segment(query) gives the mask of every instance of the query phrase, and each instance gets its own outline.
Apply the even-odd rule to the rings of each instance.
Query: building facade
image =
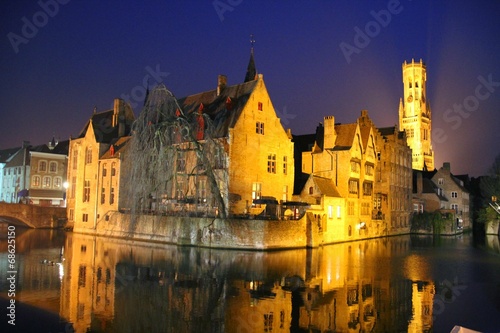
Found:
[[[455,177],[451,172],[451,166],[449,162],[445,162],[441,168],[440,167],[431,179],[436,186],[441,195],[445,197],[447,201],[441,209],[444,210],[450,210],[453,215],[453,219],[456,227],[455,230],[468,229],[472,228],[469,214],[470,200],[469,191],[464,186],[463,181]]]
[[[133,120],[132,110],[121,101],[115,100],[115,109],[94,114],[78,137],[70,141],[70,149],[68,171],[68,220],[78,228],[95,228],[97,223],[105,223],[113,211],[130,211],[148,214],[191,216],[250,217],[261,216],[278,218],[279,211],[273,209],[270,216],[267,203],[277,204],[291,200],[294,178],[293,144],[290,132],[284,129],[277,115],[261,74],[251,75],[247,73],[246,82],[228,86],[226,76],[219,76],[216,88],[209,91],[177,99],[163,86],[157,87],[149,96],[134,128],[133,136],[128,137]],[[159,91],[167,96],[163,103],[171,103],[172,107],[159,111],[153,104],[158,97]],[[143,151],[159,148],[147,146],[159,137],[168,145],[147,154],[139,154]],[[152,141],[142,141],[141,133],[153,130]],[[143,166],[142,175],[138,179],[134,170],[139,165]],[[161,174],[155,171],[156,166],[166,167],[165,172]],[[124,121],[124,131],[120,130],[119,119]],[[216,205],[217,197],[224,201],[222,206]],[[253,54],[248,68],[252,73]],[[109,124],[108,128],[99,128],[103,124]],[[138,195],[140,189],[147,189]]]
[[[65,206],[65,188],[67,163],[68,141],[57,142],[54,138],[47,144],[32,146],[26,140],[23,144],[23,146],[14,153],[9,153],[10,157],[5,162],[2,170],[1,195],[0,200],[10,203],[21,203],[45,206]]]
[[[392,234],[399,233],[408,233],[410,229],[412,202],[412,152],[407,144],[405,131],[399,131],[395,126],[378,129],[377,139],[378,157],[379,161],[377,165],[376,172],[374,203],[374,208],[377,218],[381,218],[388,221],[388,233]]]
[[[120,171],[120,154],[119,150],[123,148],[125,139],[130,132],[132,124],[135,118],[132,108],[121,99],[115,99],[113,109],[100,112],[95,111],[80,133],[78,137],[69,140],[69,153],[67,171],[68,178],[67,199],[67,211],[69,224],[85,229],[94,229],[99,220],[105,220],[107,210],[118,210],[118,198]]]
[[[427,99],[426,84],[426,67],[422,60],[416,62],[412,59],[411,63],[404,62],[402,66],[404,93],[399,106],[399,129],[406,131],[407,140],[408,144],[412,150],[412,168],[418,170],[434,170],[434,153],[432,148],[431,139],[432,124],[431,109]]]

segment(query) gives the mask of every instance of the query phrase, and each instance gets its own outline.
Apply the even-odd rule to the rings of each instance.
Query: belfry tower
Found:
[[[402,66],[403,81],[404,87],[404,94],[402,99],[400,99],[399,112],[399,129],[406,131],[407,142],[412,150],[412,168],[416,170],[434,170],[434,155],[431,143],[431,110],[426,97],[426,67],[422,60],[416,62],[412,59],[411,63],[404,62]]]

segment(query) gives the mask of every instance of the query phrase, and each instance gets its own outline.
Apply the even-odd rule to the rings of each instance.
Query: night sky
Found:
[[[337,122],[353,123],[365,108],[378,127],[392,126],[398,123],[398,104],[403,93],[401,67],[404,60],[423,59],[427,66],[427,89],[433,117],[433,146],[436,156],[436,167],[451,161],[452,173],[477,176],[485,173],[500,152],[500,1],[259,1],[253,0],[165,1],[102,1],[52,0],[30,1],[5,0],[1,2],[0,37],[0,149],[20,146],[24,139],[36,144],[48,142],[54,135],[62,140],[78,134],[96,107],[98,111],[110,109],[114,98],[120,97],[129,101],[139,113],[148,79],[150,88],[162,81],[178,98],[216,88],[218,74],[226,74],[230,85],[243,82],[250,54],[250,33],[255,35],[254,53],[258,72],[262,73],[272,100],[285,128],[291,128],[294,134],[312,134],[325,115],[334,115]]]

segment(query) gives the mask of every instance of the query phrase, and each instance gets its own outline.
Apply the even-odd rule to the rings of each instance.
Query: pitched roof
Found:
[[[36,146],[30,148],[30,151],[34,152],[38,152],[55,154],[64,155],[68,155],[69,147],[69,140],[65,140],[57,143],[53,149],[50,149],[48,145],[44,144]]]
[[[334,150],[338,150],[347,149],[351,148],[353,144],[354,138],[358,124],[356,123],[352,123],[350,124],[341,124],[335,125],[335,129],[337,136]]]
[[[127,144],[131,138],[131,136],[125,136],[127,137],[122,137],[117,139],[111,144],[109,149],[101,156],[101,159],[105,159],[116,158],[117,154],[123,153],[126,149],[128,147]]]
[[[312,178],[315,184],[319,189],[322,194],[331,197],[341,197],[335,185],[331,179],[317,176],[315,176],[313,174]]]
[[[108,143],[119,136],[119,126],[113,126],[113,117],[115,113],[115,109],[111,109],[100,112],[94,112],[83,128],[78,136],[78,138],[84,137],[91,123],[93,127],[96,141],[102,143]],[[130,134],[131,126],[135,118],[133,111],[129,105],[120,99],[120,102],[124,109],[116,112],[123,112],[123,119],[125,122],[125,135]]]
[[[224,137],[228,135],[228,129],[234,127],[251,94],[254,90],[257,84],[262,79],[258,79],[240,84],[224,87],[218,97],[216,89],[192,95],[179,99],[178,101],[186,117],[197,114],[201,104],[203,104],[203,114],[207,115],[213,123],[214,129],[211,137]]]
[[[17,148],[11,148],[0,150],[0,163],[4,163],[8,162],[13,155],[22,148],[18,147],[15,147]]]

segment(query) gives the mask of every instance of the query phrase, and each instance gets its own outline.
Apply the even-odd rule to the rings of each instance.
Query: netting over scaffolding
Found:
[[[121,188],[125,195],[122,206],[128,208],[132,214],[144,214],[190,216],[215,216],[226,217],[228,212],[227,187],[227,165],[226,138],[214,137],[215,128],[209,116],[203,113],[203,105],[195,112],[185,114],[174,95],[162,84],[155,88],[149,95],[141,113],[134,123],[132,129],[132,135],[122,169],[125,175]]]

